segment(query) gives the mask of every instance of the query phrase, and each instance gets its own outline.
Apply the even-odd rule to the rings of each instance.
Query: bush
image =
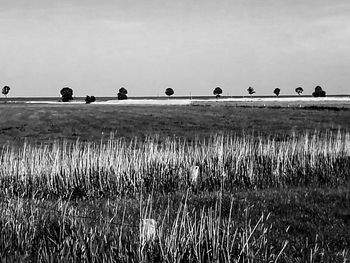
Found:
[[[95,96],[89,96],[87,95],[85,99],[86,104],[88,104],[96,101],[96,100]]]

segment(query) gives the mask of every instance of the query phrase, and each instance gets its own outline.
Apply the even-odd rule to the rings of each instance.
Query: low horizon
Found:
[[[317,98],[321,97],[315,97],[311,94],[300,94],[302,95],[294,94],[285,94],[277,96],[275,95],[263,95],[257,94],[251,95],[248,94],[244,95],[221,95],[220,98],[277,98],[285,98],[296,97],[296,98],[300,97],[304,98],[306,97]],[[57,98],[61,98],[61,96],[12,96],[8,95],[7,97],[1,96],[0,100],[8,100],[25,98]],[[215,95],[177,95],[175,94],[170,97],[171,98],[215,98]],[[165,93],[157,95],[139,96],[128,96],[128,99],[139,98],[169,98]],[[83,99],[87,96],[94,96],[98,99],[99,98],[116,98],[117,100],[117,95],[113,96],[112,95],[108,96],[97,96],[93,94],[79,95],[74,95],[73,93],[73,98]],[[350,97],[350,94],[327,94],[326,97]]]
[[[16,95],[12,95],[15,89],[9,85],[4,85],[11,87],[9,92],[8,97],[16,97],[20,98],[31,97],[50,97],[54,98],[56,97],[60,97],[60,89],[57,90],[57,95],[20,95],[15,92]],[[189,97],[193,96],[193,97],[197,96],[201,97],[206,96],[210,97],[211,96],[215,96],[213,93],[214,87],[211,91],[211,93],[201,94],[192,93],[191,91],[186,92],[188,93],[177,94],[177,89],[172,89],[176,92],[171,97]],[[133,94],[132,90],[126,88],[128,92],[128,97],[153,97],[166,96],[165,91],[165,87],[164,90],[156,93],[139,95]],[[222,92],[221,96],[236,97],[241,97],[250,96],[247,89],[243,90],[241,94],[231,94],[230,91],[232,90],[226,90],[222,88]],[[73,87],[73,97],[84,97],[88,95],[93,95],[97,97],[116,97],[118,92],[119,88],[115,90],[114,95],[109,94],[103,95],[96,95],[96,93],[87,94],[87,93],[76,94]],[[259,93],[258,89],[254,88],[255,92],[253,96],[257,97],[261,96],[263,97],[268,96],[272,96],[272,97],[276,96],[272,90],[268,93]],[[296,92],[294,88],[293,92],[287,93],[283,93],[284,89],[280,89],[281,91],[279,97],[288,96],[299,96]],[[328,89],[324,89],[326,92],[327,96],[350,96],[350,93],[328,93]],[[304,89],[300,96],[312,96],[315,89],[314,88],[309,90]],[[68,86],[64,87],[72,88]]]

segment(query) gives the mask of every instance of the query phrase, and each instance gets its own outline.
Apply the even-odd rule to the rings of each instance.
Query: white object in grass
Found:
[[[199,175],[199,166],[193,166],[192,168],[191,166],[190,173],[190,180],[191,184],[197,184]]]
[[[154,240],[156,236],[156,232],[157,224],[156,220],[152,219],[142,219],[141,226],[141,238],[143,242],[149,242]]]

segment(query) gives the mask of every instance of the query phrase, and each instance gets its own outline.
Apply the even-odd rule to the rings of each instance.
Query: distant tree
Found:
[[[60,93],[62,97],[62,102],[68,102],[72,100],[73,100],[73,91],[72,89],[68,87],[65,87],[61,89]]]
[[[96,100],[95,96],[89,96],[87,95],[85,99],[86,104],[88,104],[96,101]]]
[[[128,93],[126,89],[123,87],[122,86],[119,90],[118,95],[117,93],[118,99],[119,100],[126,100],[127,98],[127,93]]]
[[[10,90],[10,87],[8,86],[4,86],[2,89],[2,94],[5,95],[6,100],[4,101],[7,102],[7,96]]]
[[[320,86],[316,86],[315,89],[316,90],[312,93],[313,97],[326,97],[326,93]]]
[[[128,91],[123,87],[122,86],[119,90],[119,93],[128,94]]]
[[[165,90],[165,94],[170,97],[171,96],[174,94],[174,90],[172,88],[168,88]]]
[[[303,93],[303,88],[301,87],[297,87],[295,90],[296,94],[297,92],[300,97],[301,93]]]
[[[213,92],[213,93],[216,97],[217,99],[220,98],[221,95],[223,91],[222,90],[220,87],[216,87]]]
[[[247,90],[250,96],[251,95],[255,93],[255,92],[254,88],[253,88],[249,86],[249,88]]]
[[[279,88],[275,88],[273,92],[276,96],[279,96],[280,92],[280,89]]]

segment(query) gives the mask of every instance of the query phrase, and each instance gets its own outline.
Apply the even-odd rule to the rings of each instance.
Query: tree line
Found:
[[[72,89],[68,87],[65,87],[60,90],[61,97],[61,101],[64,102],[68,102],[72,100],[73,100],[73,89]],[[321,86],[316,86],[314,91],[312,94],[313,97],[326,97],[326,92],[323,90]],[[123,87],[121,87],[117,95],[118,100],[125,100],[129,97],[127,97],[128,91]],[[213,90],[213,94],[217,99],[220,98],[223,92],[222,88],[218,87],[217,87]],[[95,96],[91,96],[87,95],[84,101],[88,104],[96,101],[96,100]],[[2,94],[5,95],[6,99],[8,94],[10,90],[10,86],[4,86],[2,89]],[[171,88],[166,88],[165,93],[168,97],[172,96],[176,92]],[[254,89],[250,85],[247,91],[250,96],[251,96],[256,93]],[[303,92],[304,91],[302,87],[296,87],[295,92],[300,96]],[[281,90],[280,88],[276,88],[272,92],[278,97],[280,94]]]
[[[315,90],[312,94],[313,97],[326,97],[326,92],[320,87],[322,86],[317,86],[316,85]],[[215,98],[220,98],[220,97],[223,92],[223,91],[220,87],[216,87],[213,91],[213,94],[217,97]],[[254,89],[250,85],[247,90],[248,94],[251,96],[256,93]],[[304,91],[302,87],[297,87],[295,90],[296,93],[300,96],[303,92]],[[280,95],[281,89],[279,88],[275,88],[273,91],[273,92],[277,97]]]

